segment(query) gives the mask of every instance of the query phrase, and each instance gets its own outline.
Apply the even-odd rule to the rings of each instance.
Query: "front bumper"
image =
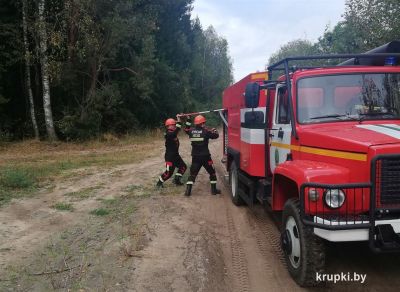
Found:
[[[324,184],[306,183],[301,186],[300,197],[300,213],[303,224],[313,229],[314,234],[319,237],[329,241],[335,242],[368,241],[371,249],[376,252],[400,252],[400,208],[376,208],[375,186],[369,183],[357,184],[330,185]],[[317,190],[319,194],[329,189],[342,189],[346,194],[346,201],[341,211],[329,209],[325,205],[317,207],[315,203],[306,200],[309,188]],[[313,215],[307,214],[306,211],[315,213]]]
[[[366,241],[369,241],[370,228],[358,228],[354,229],[349,226],[346,226],[350,229],[326,229],[314,227],[314,234],[326,240],[334,242]],[[396,219],[392,220],[375,220],[375,226],[382,225],[391,225],[393,229],[396,234],[400,234],[400,219]],[[342,225],[343,228],[345,225],[340,222],[331,221],[314,216],[314,222],[318,224],[326,224],[329,226],[337,226]],[[359,221],[354,224],[370,224],[370,221]]]

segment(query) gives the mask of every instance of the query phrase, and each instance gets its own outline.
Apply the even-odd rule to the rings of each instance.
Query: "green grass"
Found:
[[[125,187],[123,191],[129,194],[133,194],[132,195],[142,190],[143,187],[140,185],[127,185],[129,186]]]
[[[0,163],[0,207],[14,198],[19,198],[33,195],[40,189],[44,187],[49,188],[61,179],[70,179],[72,180],[81,178],[86,174],[76,173],[77,169],[83,170],[92,167],[108,168],[119,165],[138,162],[152,155],[155,150],[153,142],[157,135],[151,131],[146,133],[141,133],[141,136],[129,136],[117,141],[116,146],[109,146],[116,144],[112,143],[97,141],[93,141],[81,144],[63,143],[58,143],[57,145],[38,142],[32,143],[10,143],[5,147],[0,147],[0,157],[4,154],[4,158]],[[65,194],[80,199],[84,199],[91,196],[93,189],[87,189],[71,194]]]
[[[95,190],[101,189],[103,187],[100,185],[97,186],[85,188],[75,192],[70,192],[63,195],[68,196],[74,199],[75,200],[83,200],[91,197],[95,195]]]
[[[129,196],[137,197],[142,198],[146,198],[151,196],[154,192],[154,187],[153,185],[149,186],[135,185],[128,185],[127,187],[122,190]]]
[[[68,203],[61,202],[57,203],[52,207],[55,209],[61,211],[73,211],[74,208],[73,208],[72,204]]]
[[[108,209],[102,208],[97,208],[99,209],[95,209],[90,212],[90,214],[98,216],[105,216],[111,213],[110,212]]]
[[[23,169],[4,169],[0,174],[0,183],[4,188],[15,189],[22,189],[29,188],[34,186],[35,182],[33,175],[29,172]]]
[[[4,168],[0,170],[0,206],[4,205],[12,199],[27,196],[33,193],[37,188],[37,182],[34,174],[24,169]]]
[[[119,196],[114,198],[115,197],[105,199],[101,198],[97,199],[102,203],[103,206],[90,212],[93,215],[102,216],[109,215],[113,218],[119,217],[124,217],[135,212],[137,207],[134,198],[130,196],[128,197]]]

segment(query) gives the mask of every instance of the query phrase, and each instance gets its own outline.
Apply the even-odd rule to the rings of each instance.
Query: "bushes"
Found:
[[[4,188],[9,189],[24,189],[32,187],[35,185],[35,180],[32,175],[32,174],[25,170],[17,169],[7,169],[0,172],[0,187],[4,189]]]
[[[30,172],[25,170],[9,168],[9,169],[0,170],[0,206],[10,201],[12,198],[21,196],[22,192],[28,193],[33,190],[36,184],[36,180]]]

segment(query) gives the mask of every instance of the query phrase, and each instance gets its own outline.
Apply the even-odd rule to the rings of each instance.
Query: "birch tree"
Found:
[[[48,65],[47,48],[47,36],[46,25],[44,15],[44,10],[45,0],[39,0],[39,37],[40,55],[41,71],[42,79],[43,101],[43,105],[45,117],[45,123],[48,137],[50,141],[57,140],[57,138],[54,127],[51,104],[50,88],[49,83]]]
[[[26,77],[25,75],[26,88],[28,92],[28,98],[29,102],[31,119],[35,137],[35,139],[39,139],[39,132],[35,114],[35,112],[33,96],[31,84],[30,63],[30,56],[28,40],[27,19],[26,21],[27,13],[27,5],[26,0],[22,0],[22,12],[23,38],[25,54],[25,69]]]

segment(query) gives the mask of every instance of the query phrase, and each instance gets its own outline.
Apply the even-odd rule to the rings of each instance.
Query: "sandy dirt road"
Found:
[[[201,171],[189,198],[183,196],[184,187],[177,187],[168,181],[162,191],[156,191],[153,187],[158,173],[162,170],[162,141],[156,140],[152,151],[139,163],[123,165],[106,169],[84,169],[71,179],[57,182],[53,191],[39,193],[35,197],[16,200],[0,209],[0,291],[219,291],[308,291],[297,286],[287,272],[279,243],[279,233],[277,223],[259,204],[252,208],[235,206],[231,203],[227,186],[224,182],[225,171],[220,161],[220,142],[215,140],[210,144],[218,173],[218,184],[222,191],[221,195],[211,196],[206,171]],[[351,282],[327,283],[322,288],[310,289],[312,291],[397,291],[400,284],[400,255],[373,255],[364,244],[356,243],[344,245],[328,244],[328,273],[354,272],[367,274],[366,283]],[[73,212],[60,212],[50,207],[57,201],[66,199],[66,194],[92,188],[91,196],[70,199],[75,208]],[[88,212],[105,204],[113,204],[112,212],[108,216],[96,217]],[[189,145],[186,139],[182,137],[182,151],[184,160],[190,162]]]

